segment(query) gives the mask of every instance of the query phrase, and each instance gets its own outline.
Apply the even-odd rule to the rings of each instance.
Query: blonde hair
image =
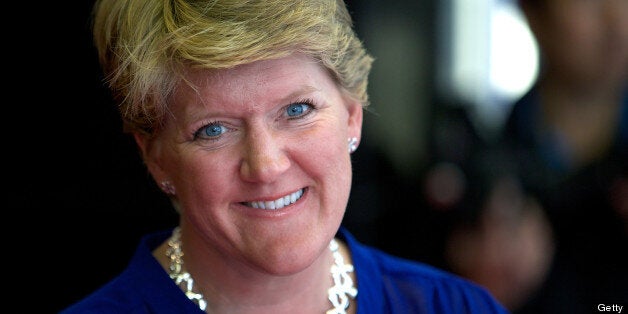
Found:
[[[166,0],[98,0],[94,6],[93,19],[93,29],[94,41],[106,80],[118,105],[126,131],[152,134],[163,120],[168,108],[168,99],[178,84],[185,80],[185,71],[190,68],[223,69],[260,60],[279,58],[295,53],[303,53],[315,59],[328,69],[341,88],[364,106],[368,105],[367,85],[372,59],[353,30],[353,23],[343,0],[208,0],[204,1]]]

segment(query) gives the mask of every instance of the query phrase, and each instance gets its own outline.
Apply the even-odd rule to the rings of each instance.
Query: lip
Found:
[[[252,214],[264,217],[273,217],[282,216],[298,208],[304,201],[307,197],[308,193],[308,187],[303,187],[303,188],[284,194],[276,196],[268,197],[258,198],[253,201],[251,200],[237,203],[239,208],[246,210],[248,214]],[[269,203],[278,200],[287,196],[293,195],[296,193],[301,195],[293,202],[278,209],[264,209],[257,207],[257,208],[251,203],[257,203],[264,202]]]

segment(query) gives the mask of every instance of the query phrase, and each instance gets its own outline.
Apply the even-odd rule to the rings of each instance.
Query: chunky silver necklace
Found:
[[[331,267],[331,273],[334,284],[328,291],[328,298],[334,308],[327,311],[326,314],[346,314],[346,310],[350,304],[350,298],[355,298],[358,292],[352,279],[349,274],[355,270],[352,264],[345,264],[343,256],[339,251],[339,246],[336,240],[332,239],[329,244],[329,248],[333,255],[334,261]],[[169,272],[170,277],[184,292],[189,299],[199,306],[201,310],[205,311],[207,307],[207,303],[202,293],[197,290],[194,284],[194,280],[188,272],[183,270],[183,255],[182,246],[180,238],[180,228],[176,227],[168,241],[168,248],[166,254],[170,259]]]

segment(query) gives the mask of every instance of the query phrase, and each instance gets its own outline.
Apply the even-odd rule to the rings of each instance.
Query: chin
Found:
[[[311,267],[323,255],[329,244],[318,244],[311,242],[304,244],[293,244],[281,245],[272,249],[262,252],[254,257],[254,264],[264,272],[273,275],[282,276],[295,274],[303,271]]]

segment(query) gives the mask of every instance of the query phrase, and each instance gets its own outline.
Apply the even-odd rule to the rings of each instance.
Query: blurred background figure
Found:
[[[457,200],[446,206],[451,229],[444,240],[443,262],[457,272],[486,286],[508,307],[515,313],[589,313],[599,304],[624,304],[628,303],[628,146],[628,105],[627,101],[628,49],[628,0],[519,0],[519,4],[539,45],[540,71],[535,85],[515,103],[495,140],[486,140],[475,132],[471,122],[462,123],[474,139],[467,158],[457,160],[463,189]],[[444,172],[435,167],[426,176],[427,199],[434,199],[431,187]],[[431,201],[433,209],[443,210],[443,203]],[[468,113],[461,113],[462,121],[470,120]]]

